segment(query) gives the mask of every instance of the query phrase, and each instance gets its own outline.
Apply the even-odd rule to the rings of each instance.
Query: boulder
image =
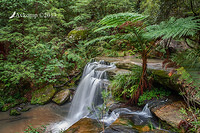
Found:
[[[169,104],[167,104],[160,106],[158,106],[151,108],[151,111],[159,118],[163,121],[164,121],[170,125],[176,128],[178,128],[179,123],[182,121],[185,116],[184,117],[182,113],[181,115],[180,109],[182,108],[186,108],[186,104],[182,101],[176,101]]]
[[[181,91],[179,90],[180,84],[178,84],[178,79],[179,75],[175,74],[174,74],[171,76],[168,75],[169,72],[162,70],[155,70],[151,69],[152,74],[153,72],[154,78],[154,82],[155,84],[159,84],[170,89],[175,91],[179,93]]]
[[[86,38],[88,34],[88,29],[85,27],[78,27],[68,33],[67,38],[71,40],[72,41],[77,41],[86,39]]]
[[[54,89],[52,85],[47,85],[47,86],[41,89],[34,91],[32,96],[31,103],[32,104],[38,104],[42,105],[48,103],[52,99],[56,92],[56,91],[55,87]]]
[[[70,94],[71,96],[70,90],[67,88],[66,88],[62,90],[57,93],[52,100],[53,101],[59,105],[61,105],[65,103],[66,101],[70,99]]]
[[[97,121],[98,120],[94,120],[89,118],[83,118],[81,119],[77,122],[74,124],[69,128],[65,131],[63,132],[66,133],[99,133],[103,130],[102,129]]]
[[[127,133],[137,133],[142,130],[135,128],[135,127],[131,119],[131,117],[134,115],[123,115],[125,116],[121,116],[114,122],[108,127],[105,129],[105,133],[122,133],[120,132]],[[149,131],[150,129],[148,130],[143,130],[145,131]],[[143,126],[140,127],[143,128]],[[146,127],[145,125],[144,127]]]

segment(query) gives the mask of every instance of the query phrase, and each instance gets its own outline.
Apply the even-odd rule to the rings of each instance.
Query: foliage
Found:
[[[36,128],[32,127],[34,126],[28,125],[28,129],[27,127],[26,130],[25,129],[24,133],[45,133],[46,129],[46,126],[42,125],[41,127]]]
[[[139,81],[140,81],[141,73],[141,69],[142,71],[141,67],[135,66],[134,66],[132,71],[130,72],[132,73],[123,74],[119,74],[115,76],[111,84],[111,87],[115,90],[113,91],[114,97],[117,99],[115,100],[119,100],[123,98],[124,100],[129,99],[130,99],[136,90],[137,90]]]
[[[168,96],[172,93],[171,92],[162,88],[157,89],[159,88],[153,88],[155,89],[145,91],[143,94],[143,95],[140,96],[138,100],[138,105],[143,105],[145,101],[146,101],[156,98],[156,99],[160,99],[166,96]]]
[[[101,93],[103,101],[103,104],[100,105],[95,108],[94,106],[93,109],[88,108],[90,109],[89,110],[93,113],[94,113],[95,116],[103,131],[103,133],[105,129],[104,118],[107,114],[109,109],[107,105],[109,100],[110,92],[106,91],[108,90],[103,89],[103,91]]]
[[[84,24],[90,23],[92,21],[96,21],[103,18],[105,16],[109,14],[117,13],[122,12],[133,11],[134,2],[133,2],[130,0],[108,0],[110,1],[102,0],[81,0],[83,1],[77,0],[75,4],[72,6],[70,6],[70,8],[77,16],[74,17],[68,24],[68,26],[80,26]]]
[[[178,65],[184,67],[190,74],[190,71],[199,71],[200,69],[200,55],[198,50],[194,50],[188,49],[187,51],[181,52],[173,55],[172,57],[172,61],[176,62]]]
[[[199,89],[200,91],[200,85],[199,81],[195,79],[182,67],[178,69],[177,68],[177,72],[180,76],[178,80],[179,84],[181,84],[180,91],[180,93],[184,99],[187,105],[187,108],[179,110],[184,116],[188,116],[183,118],[183,119],[179,124],[180,127],[185,127],[185,130],[188,132],[193,132],[200,128],[200,122],[199,109],[196,105],[196,104],[200,104],[198,99],[200,98]],[[200,77],[196,78],[198,79]]]
[[[200,28],[200,24],[199,22],[200,20],[195,18],[196,17],[190,17],[177,19],[173,17],[168,20],[169,21],[164,21],[162,22],[158,25],[153,25],[146,28],[150,31],[149,32],[147,35],[149,34],[149,35],[151,34],[152,37],[162,37],[164,39],[172,37],[172,38],[176,38],[176,37],[180,38],[186,36],[194,36]],[[153,36],[151,33],[154,33]]]
[[[199,6],[200,6],[199,2],[200,2],[199,0],[142,0],[140,3],[139,12],[146,15],[149,15],[148,22],[152,23],[150,24],[160,23],[160,22],[170,18],[171,17],[181,18],[182,17],[184,18],[190,16],[199,16],[200,14]]]

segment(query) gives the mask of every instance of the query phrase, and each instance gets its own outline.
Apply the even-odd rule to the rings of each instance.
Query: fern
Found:
[[[96,38],[86,43],[85,45],[88,45],[93,44],[97,42],[109,39],[113,39],[115,36],[116,35],[113,35],[109,36],[104,36]]]
[[[106,29],[110,28],[114,28],[120,25],[121,25],[127,21],[135,22],[138,21],[145,19],[148,16],[144,16],[140,14],[134,13],[117,13],[119,14],[114,14],[108,15],[101,20],[98,24],[101,25],[103,25],[103,27],[101,27],[95,30],[96,33],[97,31]]]
[[[163,39],[170,38],[170,37],[174,38],[178,37],[179,38],[187,36],[194,36],[200,28],[200,19],[198,19],[194,17],[181,18],[177,19],[173,17],[169,19],[171,20],[162,22],[158,25],[154,25],[150,26],[147,27],[148,33],[147,31],[146,36],[154,38],[162,37]]]

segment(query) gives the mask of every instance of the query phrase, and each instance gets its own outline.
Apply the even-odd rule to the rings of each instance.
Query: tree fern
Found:
[[[90,45],[95,43],[101,41],[109,39],[113,39],[115,36],[116,35],[112,35],[108,36],[105,36],[99,37],[87,42],[85,45]]]
[[[174,38],[178,37],[179,38],[187,36],[194,36],[200,28],[200,19],[198,19],[194,17],[181,18],[177,19],[173,17],[169,19],[171,20],[161,22],[159,25],[155,25],[149,26],[147,27],[148,33],[146,35],[153,38],[162,37],[163,39],[170,38],[170,37]]]
[[[126,12],[128,13],[121,13],[108,15],[101,20],[98,24],[103,26],[101,27],[100,28],[95,30],[96,33],[97,31],[106,29],[110,28],[114,28],[120,25],[121,25],[126,22],[129,21],[133,22],[140,21],[146,18],[148,16],[144,16],[140,14],[134,13],[130,13]]]

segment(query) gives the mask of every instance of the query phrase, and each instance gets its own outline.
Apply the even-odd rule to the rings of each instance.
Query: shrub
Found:
[[[143,94],[143,95],[140,96],[138,100],[138,102],[139,100],[138,105],[143,105],[146,100],[156,99],[155,98],[157,99],[162,98],[166,96],[168,96],[172,93],[171,92],[162,88],[156,89],[158,88],[153,88],[155,89],[145,91]]]

